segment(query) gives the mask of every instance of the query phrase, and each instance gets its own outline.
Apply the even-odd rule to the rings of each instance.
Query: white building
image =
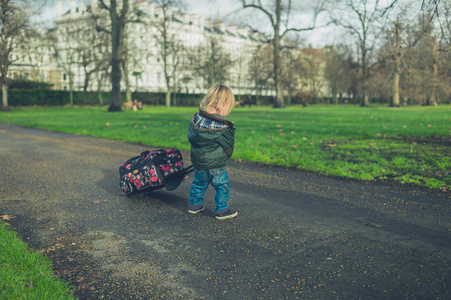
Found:
[[[218,76],[222,78],[221,82],[229,86],[238,94],[253,93],[254,83],[249,75],[248,66],[254,52],[267,39],[260,33],[255,33],[243,28],[228,26],[218,21],[212,22],[197,15],[164,8],[151,1],[135,1],[129,0],[131,13],[128,19],[134,21],[127,24],[124,57],[125,62],[121,87],[124,91],[128,86],[131,91],[165,92],[167,87],[165,74],[170,78],[171,90],[191,93],[203,93],[208,87],[209,81]],[[100,24],[108,30],[110,21],[107,10],[100,8],[98,0],[91,0],[89,5],[77,5],[77,0],[70,0],[70,10],[63,13],[61,1],[57,1],[57,28],[56,32],[58,39],[58,67],[63,70],[62,75],[66,78],[72,77],[74,90],[96,90],[100,89],[105,91],[110,89],[107,61],[111,51],[109,39],[105,34],[94,29]],[[178,50],[171,46],[172,51],[167,57],[166,74],[161,39],[162,39],[161,28],[165,14],[167,22],[165,21],[167,41],[179,45]],[[206,55],[219,55],[214,66],[209,66]],[[69,82],[62,89],[68,89]],[[222,58],[224,66],[219,66]],[[93,21],[93,15],[98,19]]]
[[[129,0],[131,12],[127,26],[124,45],[121,90],[129,92],[167,92],[167,78],[172,92],[203,94],[211,84],[220,83],[230,86],[236,95],[275,95],[272,73],[272,50],[267,35],[234,26],[227,26],[218,20],[214,22],[194,14],[188,14],[178,10],[166,9],[149,0],[138,1]],[[108,11],[100,7],[98,0],[89,0],[89,4],[79,4],[82,0],[70,0],[70,9],[62,11],[62,1],[56,1],[56,9],[57,13],[56,28],[46,34],[42,33],[32,38],[27,46],[19,52],[12,54],[19,58],[10,69],[10,78],[21,78],[52,83],[55,90],[94,91],[111,91],[111,37],[107,32],[111,25]],[[296,63],[287,63],[284,72],[293,72],[293,68],[297,70],[294,82],[287,83],[286,95],[297,97],[314,94],[320,97],[328,95],[328,86],[324,79],[325,58],[322,50],[292,48],[289,56],[295,61],[311,62],[304,67]],[[162,23],[166,26],[167,56],[162,45]]]

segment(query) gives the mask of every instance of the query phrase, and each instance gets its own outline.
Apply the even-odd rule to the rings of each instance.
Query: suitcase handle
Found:
[[[184,169],[185,174],[187,174],[194,171],[193,169],[193,165],[190,166]]]
[[[170,174],[165,177],[165,181],[166,180],[174,178],[187,174],[194,171],[193,169],[193,165],[192,165],[188,167],[183,169],[182,171],[175,173]]]

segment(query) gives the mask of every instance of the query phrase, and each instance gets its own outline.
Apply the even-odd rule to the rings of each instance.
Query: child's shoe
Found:
[[[201,207],[195,210],[192,210],[188,209],[188,212],[191,214],[196,214],[203,211],[205,208],[206,207],[202,206]]]
[[[233,212],[229,210],[226,211],[216,215],[215,218],[218,220],[224,220],[233,218],[237,216],[238,215],[237,211]]]

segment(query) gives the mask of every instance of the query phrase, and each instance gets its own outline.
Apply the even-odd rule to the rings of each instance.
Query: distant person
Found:
[[[228,202],[230,194],[230,185],[226,167],[234,149],[234,134],[235,128],[233,123],[225,118],[233,109],[235,101],[232,91],[227,87],[223,85],[214,85],[208,91],[206,95],[200,102],[200,106],[199,113],[194,114],[188,128],[188,139],[191,145],[190,153],[192,162],[194,166],[194,171],[195,177],[191,187],[188,205],[188,212],[192,214],[196,214],[201,212],[205,209],[204,205],[204,196],[210,183],[216,189],[215,204],[215,218],[219,220],[224,220],[236,217],[238,213],[229,209]]]
[[[138,101],[135,99],[133,102],[133,110],[136,111],[137,111],[139,107],[138,106]]]
[[[251,107],[252,103],[252,96],[250,95],[248,95],[248,101],[249,109]]]
[[[272,96],[272,102],[273,106],[276,106],[276,102],[277,102],[276,96]]]

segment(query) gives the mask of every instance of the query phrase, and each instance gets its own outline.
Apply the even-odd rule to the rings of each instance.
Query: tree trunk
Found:
[[[125,27],[126,15],[128,11],[128,1],[123,1],[123,7],[121,16],[118,15],[117,8],[117,2],[112,0],[110,6],[111,25],[112,49],[112,59],[111,63],[112,69],[111,77],[112,85],[112,89],[110,99],[110,103],[108,111],[112,112],[117,111],[122,111],[121,104],[122,104],[121,97],[121,86],[120,88],[122,74],[121,73],[122,56],[123,38],[124,29]]]
[[[98,84],[97,89],[98,97],[100,106],[102,107],[103,105],[103,100],[102,91],[101,91],[103,75],[100,75],[98,72],[97,74],[97,80]]]
[[[284,106],[283,92],[283,88],[281,83],[278,77],[279,73],[280,61],[280,28],[281,6],[281,0],[276,0],[276,14],[277,18],[274,30],[275,35],[273,40],[274,62],[274,76],[276,92],[276,100],[273,106],[275,108],[283,108]]]
[[[85,78],[84,80],[83,91],[86,92],[88,88],[91,75],[91,73],[85,72]]]
[[[132,100],[132,94],[131,90],[129,86],[127,86],[126,93],[126,100],[127,102],[131,102]]]
[[[171,107],[171,92],[169,88],[166,93],[165,101],[165,105],[167,108]]]
[[[122,104],[121,97],[120,85],[121,77],[121,73],[120,68],[121,60],[113,57],[112,62],[112,71],[111,75],[112,85],[112,89],[110,99],[110,103],[108,111],[122,111],[121,104]]]
[[[69,91],[70,101],[70,105],[72,108],[74,104],[73,97],[73,77],[71,69],[69,69]]]
[[[400,105],[399,86],[400,75],[398,71],[395,70],[392,81],[392,100],[390,104],[391,107],[399,107]]]
[[[74,104],[73,95],[73,91],[71,87],[69,94],[70,98],[70,105],[72,108]]]
[[[99,89],[98,91],[98,95],[99,103],[102,108],[103,105],[103,100],[102,93]]]
[[[129,75],[128,63],[126,59],[124,62],[123,60],[123,66],[124,76],[126,88],[126,101],[128,102],[132,102],[132,96],[130,84]]]
[[[366,91],[363,97],[363,102],[361,104],[362,107],[368,107],[370,106],[369,97],[366,93]]]
[[[426,105],[431,106],[438,106],[437,101],[437,88],[436,88],[438,73],[438,47],[437,42],[435,38],[433,38],[432,43],[433,43],[432,47],[433,57],[432,74],[433,78],[433,83],[431,89],[430,95],[427,100]]]
[[[399,88],[399,84],[401,68],[401,58],[402,54],[400,48],[401,41],[400,40],[400,23],[399,19],[398,19],[395,25],[396,35],[396,52],[394,56],[395,60],[395,68],[393,73],[392,84],[392,97],[391,101],[390,106],[395,107],[399,107],[400,105]]]
[[[367,55],[366,40],[367,33],[365,29],[363,32],[363,38],[361,46],[361,50],[362,68],[362,82],[363,100],[361,104],[362,107],[368,107],[370,106],[369,97],[367,93],[367,86],[366,88],[367,80],[367,63],[366,59]]]
[[[1,110],[4,111],[9,111],[10,109],[8,105],[8,94],[7,87],[6,83],[3,83],[2,86],[2,103]]]

